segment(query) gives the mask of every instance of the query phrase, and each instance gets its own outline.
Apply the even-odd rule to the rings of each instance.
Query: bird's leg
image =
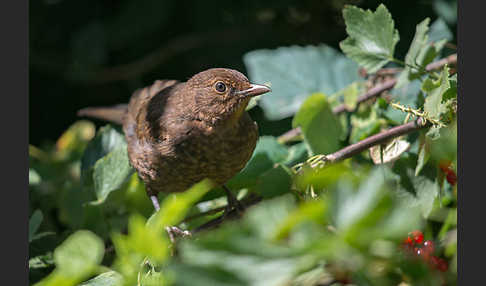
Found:
[[[245,208],[242,203],[238,200],[227,186],[223,185],[222,187],[226,194],[227,200],[227,207],[225,211],[225,213],[230,213],[228,212],[234,209],[240,214],[245,210]]]
[[[151,195],[150,198],[154,207],[157,213],[160,209],[160,207],[157,196],[155,195]]]
[[[165,229],[169,236],[170,241],[173,243],[175,242],[175,238],[179,236],[180,237],[187,237],[192,235],[190,231],[186,230],[181,230],[180,228],[173,226],[167,226]]]

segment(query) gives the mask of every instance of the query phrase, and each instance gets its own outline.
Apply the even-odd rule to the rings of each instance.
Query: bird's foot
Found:
[[[150,198],[154,207],[157,213],[160,209],[160,207],[157,196],[155,195],[151,195]]]
[[[224,185],[222,186],[226,194],[227,198],[227,205],[224,212],[224,216],[228,215],[231,211],[235,210],[238,215],[240,216],[244,213],[245,209],[245,207],[242,202],[239,201],[233,194],[229,188]]]
[[[175,238],[178,237],[188,237],[192,236],[191,232],[187,230],[181,230],[180,228],[173,226],[167,226],[165,229],[167,232],[169,236],[170,241],[173,243],[175,242]]]

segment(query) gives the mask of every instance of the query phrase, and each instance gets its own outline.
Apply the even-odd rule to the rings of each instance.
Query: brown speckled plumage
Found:
[[[144,182],[149,195],[154,195],[160,192],[181,192],[205,178],[209,178],[221,186],[243,168],[251,156],[258,138],[258,127],[245,110],[251,96],[261,94],[270,91],[266,87],[251,84],[245,76],[237,71],[219,68],[207,70],[197,74],[187,81],[182,83],[172,80],[157,81],[152,85],[134,92],[121,120],[128,145],[129,160]],[[102,118],[109,118],[100,113],[101,108],[90,108],[81,110],[80,114]],[[222,82],[226,85],[226,89],[223,93],[217,90],[216,85]]]

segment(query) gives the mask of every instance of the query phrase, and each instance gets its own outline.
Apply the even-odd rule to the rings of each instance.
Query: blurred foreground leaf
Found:
[[[57,247],[54,253],[54,260],[57,268],[48,276],[35,285],[44,286],[50,285],[54,286],[61,285],[65,286],[76,285],[97,270],[98,267],[101,262],[104,252],[104,245],[102,240],[93,233],[88,231],[80,230],[68,237],[61,245]]]

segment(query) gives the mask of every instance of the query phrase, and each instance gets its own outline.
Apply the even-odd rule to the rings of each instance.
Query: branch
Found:
[[[397,81],[396,77],[383,82],[380,84],[373,87],[358,97],[357,102],[357,106],[361,103],[378,96],[385,91],[393,88]],[[429,71],[436,70],[441,68],[447,64],[457,64],[457,54],[452,54],[452,55],[427,65],[425,70]],[[280,136],[276,139],[281,143],[286,143],[291,141],[297,137],[301,135],[301,129],[298,127],[288,131]],[[355,110],[349,110],[345,104],[343,104],[338,106],[333,109],[333,113],[338,114],[345,112],[351,112]]]
[[[423,118],[419,118],[415,120],[405,124],[394,127],[388,130],[369,137],[356,143],[346,147],[329,155],[319,155],[312,157],[305,162],[295,165],[292,169],[298,172],[306,163],[313,167],[315,167],[323,163],[335,163],[351,157],[360,153],[370,148],[371,147],[385,143],[394,138],[425,128],[432,126],[432,124]]]
[[[348,158],[360,153],[370,148],[370,147],[384,143],[394,138],[431,126],[432,124],[426,121],[422,118],[418,118],[418,119],[402,125],[397,126],[383,132],[376,134],[358,142],[354,144],[348,146],[336,152],[326,156],[327,161],[334,163]]]

